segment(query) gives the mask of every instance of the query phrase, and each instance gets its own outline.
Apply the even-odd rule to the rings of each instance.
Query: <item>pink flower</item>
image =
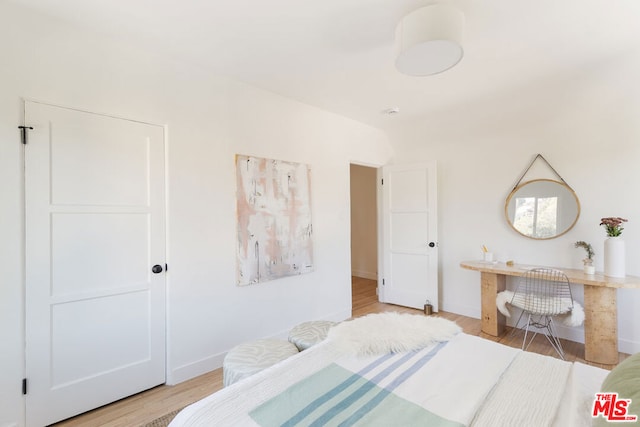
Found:
[[[610,237],[615,237],[620,236],[624,229],[621,224],[629,220],[619,217],[607,217],[601,219],[600,225],[604,225],[606,229],[607,235]]]

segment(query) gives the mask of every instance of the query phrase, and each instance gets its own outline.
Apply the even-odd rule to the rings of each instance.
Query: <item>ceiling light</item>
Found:
[[[463,55],[463,49],[461,43],[464,21],[464,16],[461,11],[449,5],[435,4],[415,10],[404,17],[398,24],[396,28],[396,68],[402,73],[414,76],[425,76],[440,73],[456,65],[461,59]]]
[[[399,114],[400,110],[399,107],[395,106],[397,107],[391,107],[386,109],[382,111],[383,114],[388,115],[392,115]]]

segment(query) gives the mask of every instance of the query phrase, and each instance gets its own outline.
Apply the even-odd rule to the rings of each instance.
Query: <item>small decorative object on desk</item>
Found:
[[[482,245],[482,250],[483,258],[482,260],[489,263],[493,263],[494,259],[493,258],[493,253],[489,251],[485,245]]]
[[[580,247],[586,250],[587,258],[583,258],[584,268],[584,274],[595,274],[595,267],[593,264],[593,257],[595,253],[591,245],[584,241],[577,241],[574,245],[575,249]]]
[[[625,278],[625,261],[626,257],[625,248],[625,243],[621,236],[623,229],[622,224],[629,220],[619,217],[602,218],[600,224],[605,226],[608,238],[604,242],[604,274],[610,277]]]

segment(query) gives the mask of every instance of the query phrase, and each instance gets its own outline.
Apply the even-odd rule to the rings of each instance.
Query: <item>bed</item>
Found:
[[[591,426],[594,396],[609,371],[576,362],[572,363],[550,357],[527,352],[463,333],[455,323],[440,318],[396,313],[382,313],[344,322],[332,329],[327,340],[263,371],[215,393],[187,407],[176,416],[169,427],[208,426],[411,426],[563,426]]]

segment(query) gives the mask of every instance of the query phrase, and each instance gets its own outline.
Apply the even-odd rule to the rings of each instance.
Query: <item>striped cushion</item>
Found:
[[[288,339],[292,343],[301,351],[306,349],[324,340],[327,336],[329,329],[337,323],[329,321],[310,321],[297,325],[290,331]]]
[[[268,339],[262,339],[238,345],[228,352],[223,361],[223,383],[225,387],[265,369],[299,352],[296,346],[284,340]]]

